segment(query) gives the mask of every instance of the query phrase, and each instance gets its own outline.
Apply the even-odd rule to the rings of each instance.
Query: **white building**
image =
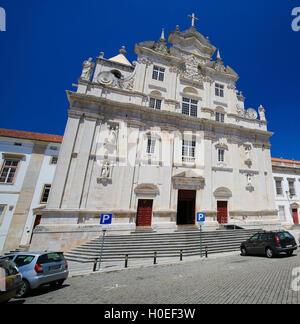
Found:
[[[0,232],[0,254],[20,247],[24,248],[30,244],[33,228],[39,224],[40,216],[34,213],[34,209],[38,207],[46,206],[51,185],[53,179],[62,138],[61,136],[35,133],[14,130],[0,129]]]
[[[288,160],[284,159],[272,158],[272,165],[274,182],[275,194],[275,201],[278,212],[279,219],[283,225],[295,225],[299,224],[299,215],[298,215],[300,203],[300,161]]]
[[[123,46],[119,55],[107,60],[102,52],[94,64],[92,57],[84,62],[76,93],[69,90],[67,94],[70,104],[69,115],[56,172],[47,207],[39,211],[43,215],[41,223],[33,234],[32,248],[51,248],[67,250],[98,235],[100,230],[99,219],[102,212],[113,213],[113,221],[108,234],[146,230],[165,232],[183,229],[196,228],[195,212],[206,212],[205,230],[214,229],[225,223],[236,224],[246,227],[258,226],[268,228],[279,225],[275,202],[269,139],[273,134],[268,131],[264,108],[260,104],[259,109],[245,108],[243,94],[236,89],[237,73],[230,67],[223,64],[219,51],[201,34],[193,27],[181,32],[178,26],[170,34],[167,42],[163,31],[159,40],[136,44],[137,61],[130,63],[125,56],[127,52]]]

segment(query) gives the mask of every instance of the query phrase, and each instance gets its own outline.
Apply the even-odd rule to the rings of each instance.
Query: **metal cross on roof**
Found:
[[[192,26],[194,27],[195,20],[196,21],[200,20],[194,16],[196,15],[193,13],[192,15],[188,15],[188,17],[192,19]]]

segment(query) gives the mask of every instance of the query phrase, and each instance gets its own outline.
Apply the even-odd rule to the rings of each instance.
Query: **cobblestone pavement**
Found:
[[[264,257],[233,255],[169,265],[154,265],[150,267],[127,269],[120,271],[98,273],[82,276],[69,278],[61,289],[53,290],[46,286],[39,289],[30,296],[24,299],[13,299],[11,303],[39,304],[70,303],[126,304],[184,304],[215,303],[260,304],[265,303],[300,304],[300,289],[300,252],[291,257],[281,255],[273,259],[268,259]],[[298,274],[292,272],[294,268],[299,268]]]

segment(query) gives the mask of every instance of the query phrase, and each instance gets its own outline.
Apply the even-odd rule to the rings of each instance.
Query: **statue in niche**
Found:
[[[117,149],[118,135],[118,130],[119,130],[118,126],[109,126],[109,130],[108,135],[104,142],[104,144],[106,151],[107,154],[116,154]]]
[[[93,71],[95,64],[91,61],[93,60],[91,57],[87,60],[85,62],[84,60],[82,73],[80,79],[87,81],[90,81]]]
[[[104,162],[102,166],[101,173],[101,178],[110,178],[110,164],[108,160],[107,160],[105,161]]]

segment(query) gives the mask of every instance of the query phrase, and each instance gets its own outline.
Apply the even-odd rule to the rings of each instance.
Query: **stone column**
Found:
[[[57,166],[53,182],[51,189],[47,206],[48,209],[59,209],[61,206],[62,199],[67,178],[70,163],[79,125],[80,117],[74,116],[69,116],[68,120],[60,152]]]
[[[86,172],[90,155],[92,143],[93,141],[96,124],[96,120],[94,119],[85,118],[84,123],[84,128],[81,140],[80,146],[76,163],[74,177],[72,180],[72,189],[70,195],[68,204],[68,208],[73,208],[78,209],[80,205],[85,179]]]

